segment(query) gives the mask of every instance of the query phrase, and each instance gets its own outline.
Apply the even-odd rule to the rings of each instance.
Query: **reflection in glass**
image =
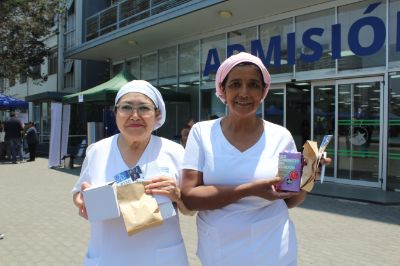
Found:
[[[137,57],[133,59],[130,59],[128,62],[128,64],[130,69],[130,73],[137,79],[140,79],[140,59],[141,58]]]
[[[270,64],[268,67],[269,72],[272,74],[289,73],[291,74],[293,70],[292,66],[288,65],[288,60],[287,49],[288,45],[287,42],[287,37],[286,39],[287,34],[293,32],[293,26],[292,19],[286,19],[280,21],[264,24],[260,26],[260,40],[263,45],[264,51],[267,51],[268,47],[267,46],[270,42],[271,38],[275,36],[281,36],[281,47],[280,60],[281,58],[280,67],[276,66],[276,62],[273,62],[273,58],[272,56]],[[264,52],[265,56],[266,56],[265,52]]]
[[[399,66],[400,64],[400,53],[397,51],[396,46],[398,30],[397,29],[398,26],[397,21],[397,13],[400,9],[400,0],[390,0],[389,3],[389,21],[387,27],[389,28],[388,32],[389,36],[388,35],[389,51],[388,59],[389,61],[389,66]]]
[[[388,127],[388,156],[387,179],[387,188],[391,190],[395,190],[400,191],[400,125],[400,72],[394,72],[389,74],[389,97],[388,114],[389,118]]]
[[[380,116],[380,82],[366,82],[364,83],[341,84],[338,88],[338,163],[337,177],[345,179],[378,182],[379,176]]]
[[[305,141],[310,139],[310,100],[311,94],[310,92],[311,88],[309,82],[304,82],[300,83],[287,83],[286,88],[286,125],[287,129],[291,132],[296,144],[297,150],[301,151]]]
[[[215,96],[215,89],[203,89],[200,91],[201,95],[201,108],[200,110],[201,120],[208,120],[215,116],[216,116],[220,117],[225,116],[225,106],[220,100],[220,99]]]
[[[170,139],[174,137],[179,131],[179,127],[177,124],[177,106],[182,103],[177,99],[173,101],[177,97],[176,92],[177,88],[176,83],[177,85],[177,51],[176,46],[168,47],[169,48],[160,49],[158,53],[158,70],[159,68],[158,77],[158,83],[159,87],[162,91],[165,102],[166,112],[166,120],[169,123],[165,123],[161,128],[157,130],[157,135],[164,136]]]
[[[338,70],[361,69],[371,67],[384,66],[386,62],[385,44],[381,47],[379,51],[371,55],[363,56],[357,56],[350,50],[348,42],[348,35],[350,27],[359,19],[365,16],[365,12],[368,6],[377,2],[374,0],[369,0],[367,1],[363,1],[352,4],[341,6],[338,9],[338,21],[341,25],[341,54],[342,58],[338,60]],[[363,27],[359,32],[359,37],[358,35],[359,42],[362,47],[370,47],[374,34],[372,27]],[[386,19],[386,6],[385,1],[383,1],[367,16],[373,16],[381,18],[384,22]],[[349,37],[355,37],[354,35]]]
[[[332,37],[331,30],[331,25],[335,24],[335,13],[334,9],[329,9],[296,17],[296,71],[308,71],[312,70],[327,73],[334,72],[335,68],[335,60],[332,60],[331,51],[331,41]],[[321,36],[313,36],[313,40],[321,44],[323,50],[321,56],[318,60],[311,62],[307,62],[303,57],[308,57],[314,55],[316,52],[303,44],[303,36],[305,31],[317,27],[323,29],[323,32]]]
[[[228,45],[231,44],[238,44],[242,45],[245,49],[246,52],[250,53],[251,51],[251,41],[257,38],[257,28],[255,27],[249,27],[251,28],[247,28],[239,30],[232,31],[228,33]],[[238,53],[238,51],[236,51],[232,54],[234,54]]]
[[[264,101],[264,118],[268,121],[279,125],[284,126],[284,91],[283,87],[278,89],[271,89],[268,93],[266,98]]]
[[[314,86],[314,103],[313,126],[313,140],[317,142],[319,146],[325,134],[326,135],[334,135],[335,117],[335,85],[325,85],[321,86]],[[334,156],[334,139],[332,139],[328,146],[326,150],[328,157],[333,158]],[[334,176],[334,164],[329,164],[331,165],[326,166],[325,176]]]
[[[199,79],[200,75],[199,70],[200,65],[199,54],[200,45],[198,40],[191,42],[179,45],[179,56],[178,54],[179,62],[179,77],[178,92],[182,93],[189,96],[190,101],[183,104],[178,104],[177,121],[180,129],[184,126],[188,118],[193,118],[195,122],[199,121]]]
[[[215,77],[216,71],[211,72],[208,76],[203,76],[204,67],[205,67],[209,50],[215,48],[217,49],[218,53],[218,58],[221,64],[225,60],[226,56],[226,39],[224,34],[219,35],[215,36],[201,40],[201,66],[200,101],[200,120],[208,120],[212,114],[213,115],[221,116],[225,115],[225,106],[215,95]],[[214,60],[211,64],[215,64]]]
[[[167,48],[161,49],[160,48],[158,55],[159,59],[158,60],[159,64],[158,68],[159,72],[158,77],[159,79],[158,84],[161,85],[165,85],[176,84],[177,80],[177,51],[175,46]]]
[[[146,80],[151,83],[151,84],[156,85],[157,77],[157,53],[153,53],[145,55],[142,56],[141,79]]]
[[[117,64],[112,66],[112,70],[113,76],[117,75],[122,69],[124,65],[123,63],[119,63],[121,64]]]

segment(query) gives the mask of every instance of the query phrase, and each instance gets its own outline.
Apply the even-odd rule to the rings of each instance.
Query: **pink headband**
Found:
[[[255,56],[245,52],[241,52],[231,56],[224,61],[220,66],[217,71],[215,80],[216,92],[216,96],[225,104],[225,97],[223,92],[222,83],[231,70],[237,65],[243,62],[248,62],[253,63],[258,66],[262,73],[265,84],[265,91],[262,100],[264,100],[268,92],[270,84],[270,75],[268,71],[262,62],[259,58]]]

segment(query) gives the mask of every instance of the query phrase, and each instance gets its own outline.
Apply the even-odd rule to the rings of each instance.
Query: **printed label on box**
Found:
[[[300,187],[302,172],[302,161],[303,161],[301,152],[290,153],[288,152],[283,152],[279,154],[278,172],[278,176],[282,177],[283,181],[277,185],[278,190],[296,192],[300,191]]]

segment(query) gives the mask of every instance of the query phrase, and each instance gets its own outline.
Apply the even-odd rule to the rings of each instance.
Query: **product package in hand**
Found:
[[[321,159],[326,157],[326,153],[325,150],[329,143],[332,138],[332,135],[325,135],[322,141],[319,150],[318,147],[317,142],[308,140],[303,146],[303,156],[305,163],[302,174],[300,188],[305,191],[310,192],[313,188],[316,180]],[[320,178],[323,182],[325,167],[325,165],[322,165],[321,173]]]
[[[277,185],[277,189],[283,191],[300,192],[301,175],[302,177],[303,158],[301,152],[282,152],[279,154],[278,171],[278,176],[283,178],[282,182]]]
[[[118,186],[120,186],[133,183],[136,182],[143,181],[144,179],[142,171],[140,167],[138,166],[137,166],[133,168],[122,172],[116,175],[114,178]]]
[[[116,175],[114,178],[117,185],[117,192],[118,202],[128,235],[131,235],[146,228],[161,225],[163,220],[164,220],[177,215],[176,211],[171,201],[168,197],[160,195],[146,195],[144,187],[145,186],[150,183],[152,178],[164,175],[171,175],[169,172],[169,168],[163,167],[159,167],[156,161],[154,161],[141,166],[143,167],[137,166],[131,169],[122,172]]]

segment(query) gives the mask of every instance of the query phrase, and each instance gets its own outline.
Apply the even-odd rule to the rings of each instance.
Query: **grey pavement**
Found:
[[[89,224],[77,215],[77,211],[72,203],[70,191],[79,174],[79,168],[71,169],[47,169],[47,159],[39,158],[34,162],[27,162],[15,165],[0,162],[0,232],[5,234],[4,239],[0,240],[0,265],[81,265],[89,235]],[[309,195],[306,201],[299,207],[289,210],[297,229],[299,248],[299,265],[323,265],[331,266],[378,265],[391,266],[400,265],[400,206],[390,206]],[[196,238],[195,217],[181,217],[181,226],[185,241],[191,266],[201,265],[195,254],[196,246]]]

